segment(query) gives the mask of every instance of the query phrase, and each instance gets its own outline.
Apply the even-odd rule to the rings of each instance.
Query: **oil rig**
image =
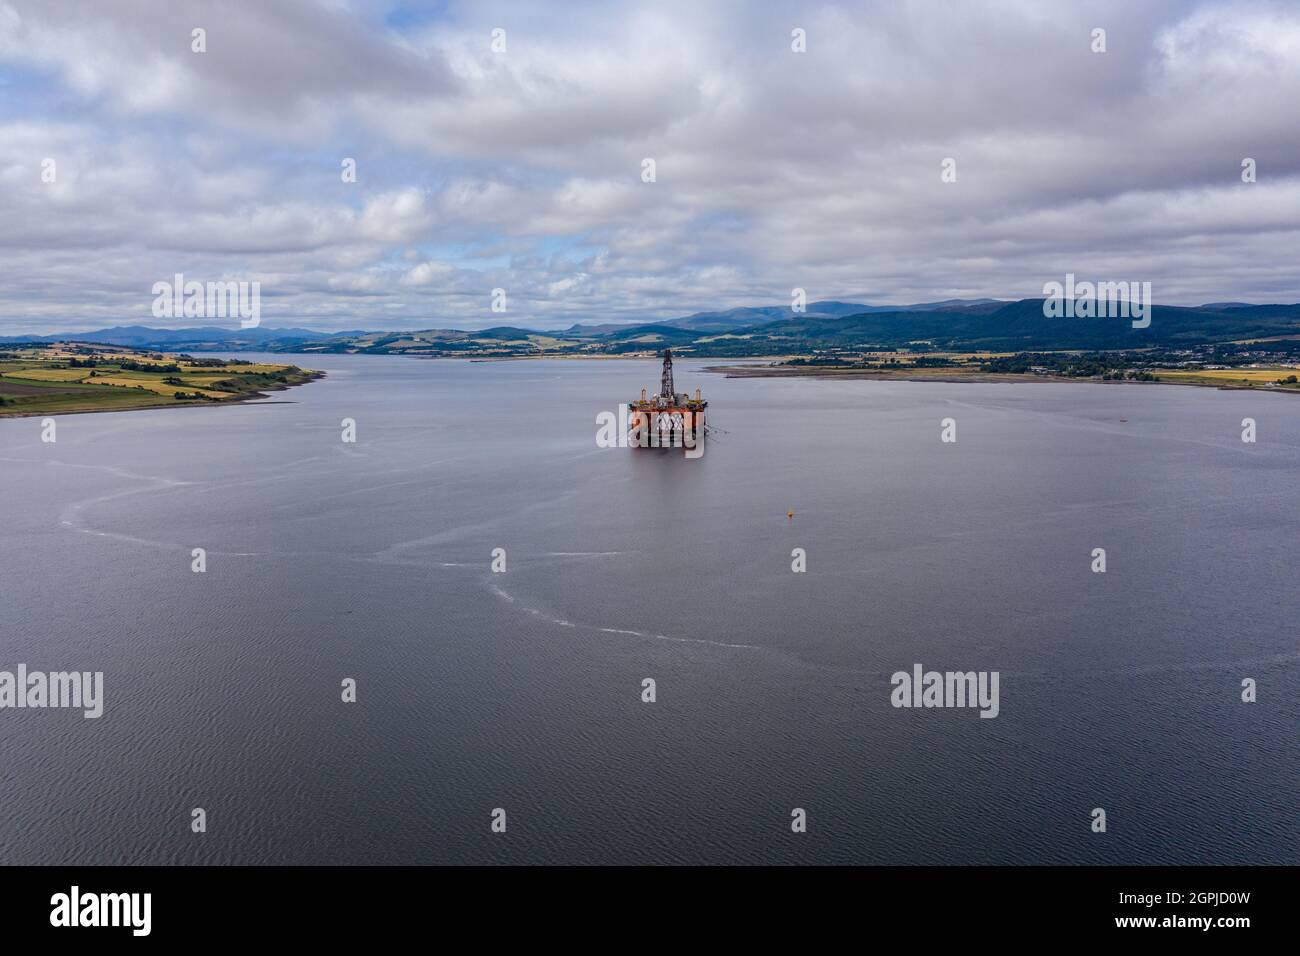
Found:
[[[665,349],[659,393],[647,398],[647,390],[643,387],[639,400],[631,403],[629,410],[630,438],[629,444],[634,447],[683,447],[689,450],[699,448],[701,455],[706,431],[705,412],[708,403],[704,401],[698,387],[693,398],[687,393],[676,393],[674,387],[671,349]]]

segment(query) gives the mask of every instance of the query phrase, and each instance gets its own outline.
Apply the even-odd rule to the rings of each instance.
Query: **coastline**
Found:
[[[961,373],[944,370],[929,374],[919,374],[914,371],[818,367],[801,367],[754,365],[734,365],[730,366],[707,366],[699,371],[723,375],[727,378],[806,378],[963,384],[996,383],[1008,384],[1022,383],[1073,383],[1077,384],[1177,386],[1300,395],[1300,389],[1280,387],[1268,384],[1251,385],[1207,379],[1203,381],[1174,381],[1157,378],[1153,381],[1123,380],[1107,380],[1096,377],[1076,377],[1056,375],[1003,373],[974,371]]]
[[[928,374],[915,371],[805,366],[799,367],[772,365],[742,364],[757,361],[782,361],[802,357],[798,355],[721,357],[715,356],[693,356],[688,353],[675,353],[679,359],[702,361],[733,361],[738,364],[703,366],[699,371],[724,375],[728,378],[808,378],[958,384],[996,383],[1000,384],[1063,383],[1110,385],[1132,384],[1213,388],[1218,390],[1300,394],[1300,389],[1280,387],[1264,381],[1254,384],[1208,377],[1203,380],[1174,380],[1157,376],[1155,380],[1108,380],[1093,376],[1074,376],[971,371],[967,373],[940,368]],[[427,360],[453,360],[481,363],[563,360],[606,361],[654,361],[661,356],[656,352],[609,354],[566,354],[558,353],[481,357],[464,357],[445,355],[427,355],[396,352],[383,354]]]
[[[0,375],[0,419],[42,417],[266,402],[274,394],[325,378],[326,372],[280,363],[244,364],[185,362],[179,355],[147,352],[117,347],[96,351],[96,347],[76,346],[71,350],[56,348],[6,355]],[[78,354],[87,356],[78,366]],[[88,368],[89,375],[78,374]]]
[[[258,399],[267,399],[271,396],[262,392],[258,392],[213,402],[186,402],[132,405],[113,408],[88,408],[50,411],[7,411],[0,409],[0,420],[39,417],[60,417],[70,415],[116,413],[122,412],[189,409],[205,407],[216,407],[254,403],[269,405],[274,404],[298,404],[294,401],[286,400],[257,402]],[[312,378],[298,384],[281,386],[267,391],[286,391],[325,377],[325,373],[321,372]]]

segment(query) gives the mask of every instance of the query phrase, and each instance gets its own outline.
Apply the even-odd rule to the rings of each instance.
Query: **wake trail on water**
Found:
[[[549,614],[539,609],[520,603],[518,599],[494,583],[487,585],[497,597],[520,610],[558,626],[588,630],[604,633],[632,636],[652,640],[704,645],[732,649],[765,650],[760,646],[736,643],[731,643],[698,638],[681,637],[631,629],[615,628],[569,621]]]
[[[0,461],[48,465],[58,467],[94,470],[132,481],[142,482],[143,486],[96,496],[71,503],[60,513],[60,525],[77,533],[120,541],[161,550],[189,550],[187,545],[145,538],[120,532],[104,530],[90,526],[83,516],[87,510],[106,502],[141,494],[184,488],[189,489],[216,487],[228,487],[270,481],[283,480],[288,475],[273,475],[218,484],[211,482],[197,482],[152,475],[143,475],[108,465],[54,461],[43,461],[35,459],[0,458]],[[261,552],[225,552],[211,551],[210,554],[238,557],[258,556]]]
[[[545,552],[545,556],[560,557],[605,557],[622,555],[628,553],[621,551],[607,551],[603,552]]]

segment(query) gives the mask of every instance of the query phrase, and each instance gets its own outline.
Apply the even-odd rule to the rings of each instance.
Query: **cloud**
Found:
[[[420,263],[401,276],[400,284],[404,286],[428,286],[453,274],[455,269],[446,263],[430,261]]]
[[[508,289],[511,324],[552,327],[581,322],[651,320],[706,309],[786,301],[796,285],[815,297],[878,302],[1037,294],[1045,280],[1065,273],[1151,280],[1159,301],[1186,304],[1212,300],[1300,301],[1294,258],[1300,195],[1300,9],[1271,2],[1103,2],[1080,8],[1013,0],[976,5],[898,4],[574,3],[563,18],[530,5],[483,2],[430,6],[418,18],[369,0],[245,4],[0,0],[0,330],[11,334],[150,320],[151,284],[181,271],[195,278],[230,276],[263,281],[265,323],[329,328],[483,326],[491,288]],[[1242,158],[1257,160],[1258,183],[1240,181]],[[807,53],[790,51],[790,30],[806,30]],[[1090,51],[1093,28],[1107,30],[1107,53]],[[193,28],[206,29],[207,53],[191,52]],[[957,182],[941,182],[940,162],[956,159]],[[507,52],[491,51],[491,30],[506,29]],[[655,159],[657,181],[642,182],[642,159]],[[343,158],[357,160],[355,183],[340,176]],[[42,181],[44,160],[56,160],[57,180]]]

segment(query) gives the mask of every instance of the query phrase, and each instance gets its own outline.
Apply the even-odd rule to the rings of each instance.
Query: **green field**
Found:
[[[7,417],[235,402],[257,397],[267,391],[287,388],[319,378],[321,373],[288,365],[272,365],[170,355],[112,347],[62,343],[48,347],[0,349],[0,417]]]

